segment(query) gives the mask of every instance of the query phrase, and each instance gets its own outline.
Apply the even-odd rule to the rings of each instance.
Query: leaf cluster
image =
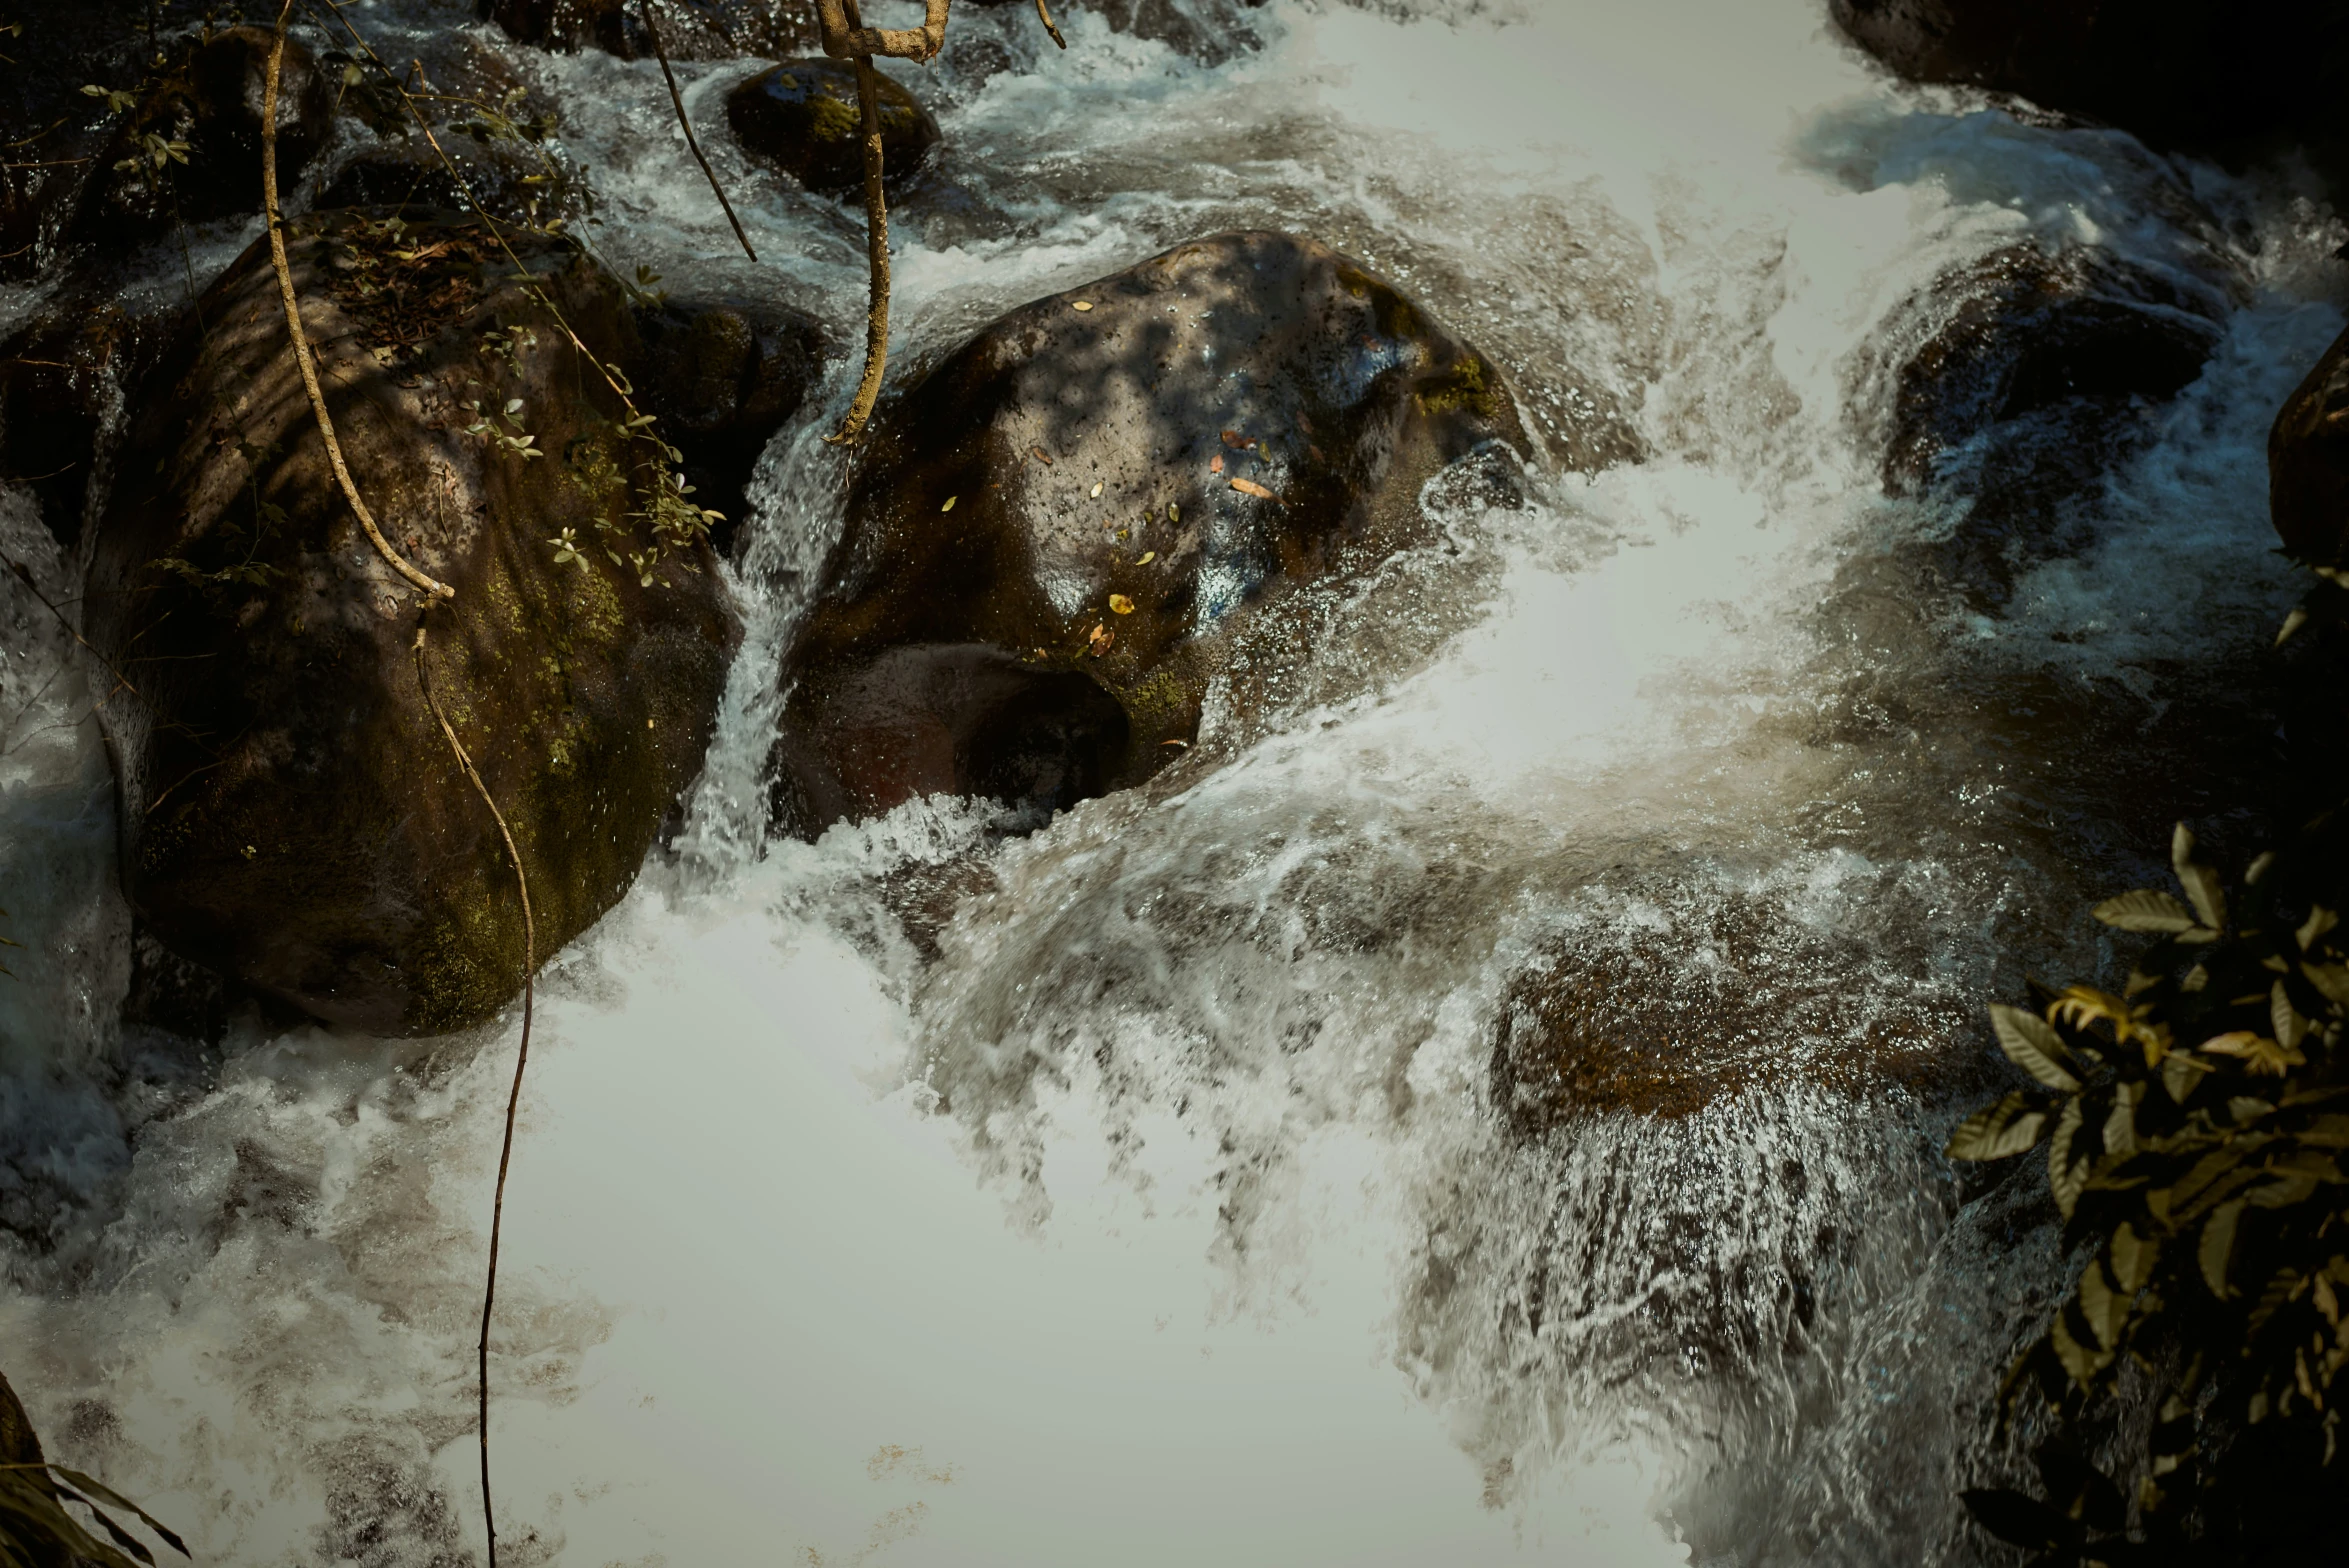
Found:
[[[2002,1420],[2020,1389],[2036,1385],[2063,1419],[2073,1420],[2133,1362],[2162,1380],[2165,1394],[2137,1498],[2141,1542],[2176,1532],[2197,1491],[2203,1432],[2285,1419],[2314,1424],[2330,1466],[2340,1420],[2333,1384],[2349,1354],[2349,1171],[2349,1052],[2340,1049],[2349,1007],[2349,967],[2326,855],[2313,847],[2292,867],[2266,854],[2249,867],[2233,897],[2182,824],[2173,839],[2173,865],[2182,894],[2141,889],[2096,907],[2106,925],[2153,937],[2116,995],[2088,986],[2035,990],[2033,1008],[1992,1007],[1998,1045],[2031,1082],[1963,1122],[1947,1145],[1953,1160],[1998,1160],[2044,1146],[2050,1191],[2083,1271],[2045,1330],[2017,1359],[2002,1397]],[[1966,1494],[1977,1518],[2001,1537],[2057,1554],[2045,1561],[2125,1561],[2123,1550],[2084,1556],[2093,1522],[2124,1546],[2123,1519],[2100,1490],[2067,1474],[2063,1532],[2052,1529],[2049,1505],[2008,1492]]]
[[[183,1557],[190,1555],[181,1539],[134,1503],[85,1474],[55,1464],[36,1463],[0,1465],[0,1568],[37,1568],[65,1560],[105,1568],[155,1568],[152,1551],[105,1511],[110,1506],[134,1516]],[[98,1540],[64,1507],[68,1502],[85,1507],[108,1539]]]

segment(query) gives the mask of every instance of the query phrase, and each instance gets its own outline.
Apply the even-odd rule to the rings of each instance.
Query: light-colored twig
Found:
[[[516,1118],[532,1031],[534,1006],[535,930],[526,872],[507,822],[431,690],[425,657],[426,625],[419,620],[413,650],[419,688],[462,771],[485,804],[495,822],[516,875],[525,927],[523,1014],[521,1040],[504,1119],[503,1139],[495,1189],[487,1271],[477,1347],[477,1414],[481,1483],[483,1496],[488,1568],[495,1568],[497,1558],[489,1456],[487,1358],[502,1230],[502,1207],[514,1144]]]
[[[1055,24],[1047,8],[1046,0],[1035,0],[1036,11],[1043,26],[1056,45],[1064,51],[1067,47],[1066,41]]]
[[[884,190],[884,150],[878,109],[876,74],[868,52],[854,55],[862,125],[866,212],[868,223],[869,295],[866,359],[857,391],[839,429],[825,439],[834,444],[851,444],[861,435],[876,403],[886,368],[890,290],[886,196]],[[856,0],[826,0],[827,13],[841,6],[852,37],[864,37]],[[944,2],[936,6],[940,28],[944,25]]]
[[[942,48],[951,0],[925,0],[925,23],[920,29],[868,29],[863,26],[855,0],[819,0],[819,27],[824,50],[830,57],[842,59],[878,55],[926,62]]]
[[[301,318],[283,234],[283,220],[279,205],[276,163],[276,120],[282,63],[293,0],[284,0],[277,22],[265,80],[261,132],[265,219],[270,248],[296,361],[333,472],[343,494],[373,547],[396,572],[432,599],[454,599],[454,589],[423,572],[399,554],[381,532],[349,473],[324,397]]]
[[[641,0],[641,13],[672,100],[677,119],[689,149],[701,168],[746,255],[754,264],[758,258],[713,169],[698,144],[657,28],[652,0]]]

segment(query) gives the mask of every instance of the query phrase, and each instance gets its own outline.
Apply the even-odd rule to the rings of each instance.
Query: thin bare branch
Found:
[[[277,22],[265,80],[261,132],[265,219],[271,253],[297,364],[333,472],[343,494],[373,547],[392,568],[430,598],[453,599],[455,590],[421,571],[397,552],[381,532],[349,473],[324,397],[301,318],[283,234],[283,220],[279,205],[276,160],[276,119],[282,64],[293,0],[284,0]]]
[[[1066,41],[1055,24],[1047,8],[1046,0],[1035,0],[1036,11],[1043,26],[1056,45],[1064,51],[1067,47]]]
[[[755,263],[757,257],[737,216],[711,165],[699,146],[658,31],[652,0],[641,0],[641,14],[670,94],[677,119],[689,149],[698,163],[748,258]]]
[[[502,1231],[502,1205],[513,1151],[516,1119],[533,1025],[535,958],[535,930],[526,872],[507,822],[434,695],[429,680],[425,655],[427,626],[420,618],[413,647],[418,685],[464,775],[471,783],[494,819],[517,879],[525,928],[524,1005],[521,1040],[505,1114],[502,1145],[494,1196],[487,1272],[477,1348],[477,1415],[481,1483],[483,1495],[488,1568],[495,1568],[497,1558],[489,1456],[487,1359]]]
[[[878,107],[876,74],[868,53],[854,56],[864,140],[865,201],[868,224],[869,287],[868,329],[865,363],[857,392],[839,430],[825,439],[834,444],[852,444],[861,434],[876,404],[886,368],[890,293],[887,210],[884,188],[884,152]],[[849,36],[864,37],[856,0],[825,0],[826,15],[844,7],[847,27],[857,29]],[[933,0],[933,15],[943,30],[946,0]]]

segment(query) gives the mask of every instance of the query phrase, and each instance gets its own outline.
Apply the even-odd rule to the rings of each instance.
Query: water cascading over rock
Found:
[[[178,952],[336,1023],[383,1033],[439,1032],[484,1019],[520,987],[524,936],[515,880],[490,817],[456,766],[418,687],[419,597],[370,546],[336,487],[298,377],[266,248],[256,243],[214,286],[139,400],[87,579],[87,635],[121,680],[103,711],[119,774],[124,888],[150,933]],[[620,436],[621,404],[508,271],[482,229],[459,219],[405,226],[343,212],[297,223],[289,250],[327,398],[358,485],[398,547],[457,594],[429,613],[426,657],[437,697],[511,824],[529,872],[542,959],[591,923],[628,888],[663,816],[699,766],[738,626],[705,541],[645,563],[648,443]],[[596,358],[625,367],[641,355],[624,292],[602,268],[558,243],[534,242],[521,253]]]
[[[1431,533],[1419,493],[1434,474],[1489,443],[1525,440],[1498,370],[1386,282],[1328,246],[1279,233],[1215,235],[1009,313],[944,361],[877,421],[850,495],[847,528],[785,662],[794,682],[777,745],[779,815],[801,833],[931,793],[995,797],[1034,817],[1148,778],[1197,738],[1209,699],[1245,709],[1297,658],[1301,623],[1284,617],[1305,584],[1357,576]]]

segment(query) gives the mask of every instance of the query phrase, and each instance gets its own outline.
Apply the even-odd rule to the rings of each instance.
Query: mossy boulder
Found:
[[[811,191],[838,193],[861,190],[863,179],[862,121],[854,68],[851,62],[818,57],[786,61],[739,84],[727,94],[727,119],[740,146],[751,158],[790,175]],[[884,179],[893,186],[918,171],[941,136],[937,122],[908,89],[883,72],[876,72],[878,110],[884,146]]]
[[[1429,478],[1491,442],[1523,443],[1514,404],[1495,366],[1364,266],[1316,241],[1251,231],[1196,240],[1112,276],[1025,305],[987,327],[877,418],[850,492],[846,530],[792,647],[777,763],[779,813],[802,833],[931,793],[997,797],[1038,819],[1079,799],[1144,781],[1197,737],[1211,682],[1239,709],[1309,653],[1293,596],[1309,585],[1349,581],[1433,533],[1419,500]]]
[[[355,478],[387,535],[457,596],[433,608],[373,550],[338,491],[300,384],[265,243],[256,243],[217,283],[153,377],[123,446],[87,580],[87,634],[123,683],[102,712],[119,771],[123,887],[150,934],[175,951],[334,1023],[384,1034],[449,1031],[487,1018],[518,989],[524,966],[521,904],[493,820],[457,766],[419,687],[418,629],[434,692],[513,829],[529,878],[543,960],[618,900],[704,752],[738,627],[705,540],[685,539],[646,561],[656,446],[620,433],[623,406],[534,296],[555,301],[595,359],[627,371],[642,355],[623,288],[590,260],[548,240],[522,251],[535,281],[523,284],[480,228],[456,215],[408,226],[348,211],[295,222],[291,258],[328,403]]]

